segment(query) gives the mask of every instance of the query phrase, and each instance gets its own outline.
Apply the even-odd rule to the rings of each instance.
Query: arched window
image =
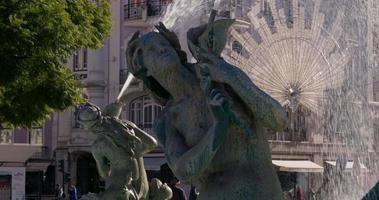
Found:
[[[130,103],[129,114],[129,120],[135,123],[138,127],[142,128],[147,131],[150,131],[156,118],[160,113],[163,107],[157,104],[148,96],[142,96],[135,99]]]
[[[282,141],[306,141],[308,140],[307,135],[307,131],[309,131],[308,127],[307,118],[311,117],[310,112],[310,111],[301,106],[294,112],[287,106],[285,108],[288,119],[288,124],[286,128],[286,129],[281,132],[270,131],[271,133],[271,140]]]
[[[309,117],[309,110],[301,106],[300,105],[294,113],[290,108],[287,108],[286,110],[289,121],[289,124],[286,130],[290,135],[290,140],[293,141],[306,141],[307,139],[307,132],[308,128],[306,118]]]

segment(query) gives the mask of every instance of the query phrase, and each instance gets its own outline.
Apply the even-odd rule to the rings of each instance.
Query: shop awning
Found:
[[[279,171],[292,172],[305,172],[318,173],[323,172],[323,167],[311,161],[307,160],[272,160],[272,163],[276,166]]]
[[[345,170],[349,171],[353,169],[354,163],[354,161],[349,161],[346,164],[346,166]],[[367,167],[364,164],[360,163],[359,162],[360,169],[363,173],[364,172],[368,171]],[[336,161],[325,161],[325,163],[326,163],[333,166],[334,168],[336,165]]]

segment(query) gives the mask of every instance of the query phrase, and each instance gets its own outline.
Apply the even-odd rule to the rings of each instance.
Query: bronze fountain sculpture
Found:
[[[138,38],[139,33],[135,34],[129,43],[126,54],[130,73],[143,81],[146,87],[150,89],[155,99],[165,106],[164,110],[155,124],[154,130],[163,149],[170,167],[178,178],[183,182],[195,185],[200,191],[199,200],[245,200],[249,199],[264,200],[280,200],[282,194],[279,182],[271,160],[271,156],[266,134],[266,128],[279,131],[285,128],[287,119],[284,111],[280,104],[253,84],[246,74],[236,67],[224,61],[220,56],[226,42],[226,33],[233,20],[227,19],[215,21],[211,19],[209,24],[191,29],[187,33],[189,49],[198,63],[187,63],[186,55],[181,49],[178,38],[161,23],[156,27],[159,32],[150,32]]]
[[[271,156],[266,134],[266,129],[279,131],[285,128],[287,120],[285,112],[279,103],[254,85],[248,76],[238,68],[224,61],[220,56],[226,42],[227,30],[234,21],[229,19],[214,21],[214,14],[208,24],[190,29],[187,35],[189,48],[197,63],[188,63],[186,53],[182,50],[177,36],[161,23],[156,27],[159,32],[151,32],[139,37],[139,32],[135,33],[128,45],[126,53],[129,70],[134,76],[142,80],[145,86],[150,89],[154,98],[165,106],[154,126],[154,130],[163,149],[171,169],[181,182],[193,184],[200,192],[199,200],[245,200],[249,199],[264,200],[282,200],[280,185],[271,161]],[[142,156],[156,147],[156,140],[130,122],[118,119],[123,103],[117,102],[107,106],[103,115],[96,106],[88,103],[81,108],[78,115],[78,121],[98,136],[92,148],[92,153],[96,160],[100,174],[104,177],[110,176],[112,183],[106,191],[99,195],[92,195],[89,199],[163,200],[171,198],[171,191],[158,180],[152,180],[149,188],[143,163]]]
[[[143,155],[154,149],[157,145],[156,140],[131,122],[118,119],[123,105],[122,103],[118,102],[108,105],[103,114],[98,107],[90,103],[81,106],[77,115],[77,120],[87,129],[94,133],[97,137],[91,147],[91,152],[95,159],[100,176],[104,178],[109,177],[111,182],[109,187],[102,193],[98,195],[90,194],[81,199],[128,200],[167,200],[171,198],[171,190],[166,184],[162,184],[157,178],[148,183],[143,161]]]

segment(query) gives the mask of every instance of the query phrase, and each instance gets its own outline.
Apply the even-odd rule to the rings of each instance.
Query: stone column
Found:
[[[106,44],[106,48],[108,48],[108,64],[107,68],[105,72],[106,76],[105,78],[106,84],[106,89],[107,97],[106,104],[111,103],[115,101],[119,93],[120,85],[120,80],[119,76],[120,72],[120,62],[121,50],[121,31],[122,21],[123,21],[120,7],[122,7],[121,1],[115,0],[111,0],[112,22],[111,35],[108,41],[110,41]]]

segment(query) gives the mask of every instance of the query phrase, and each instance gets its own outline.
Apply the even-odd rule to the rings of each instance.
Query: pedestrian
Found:
[[[55,193],[55,199],[58,199],[59,195],[59,191],[60,185],[58,184],[56,184],[55,190],[54,195]]]
[[[167,163],[166,163],[160,166],[160,179],[170,187],[172,191],[172,196],[171,200],[187,200],[186,195],[183,189],[179,186],[180,182],[179,181],[175,176]]]
[[[290,192],[288,191],[284,191],[283,194],[283,200],[293,200],[293,198]]]
[[[78,199],[77,196],[77,191],[75,186],[73,185],[71,185],[69,191],[69,200],[77,200]]]
[[[304,193],[302,188],[300,187],[302,186],[296,186],[296,200],[304,200]]]
[[[173,195],[171,199],[172,200],[187,200],[185,192],[179,185],[180,184],[179,180],[175,177],[173,177],[172,180],[171,180],[169,185],[172,191]]]
[[[193,185],[191,185],[191,188],[189,196],[189,200],[196,200],[199,194],[199,192],[197,191],[195,186]]]
[[[63,200],[64,199],[64,195],[63,188],[58,184],[56,184],[55,193],[55,199],[59,200]]]

